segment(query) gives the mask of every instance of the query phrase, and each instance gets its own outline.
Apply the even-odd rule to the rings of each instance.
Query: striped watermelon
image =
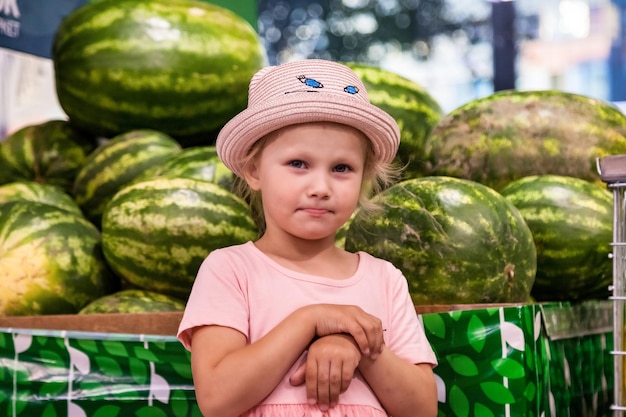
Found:
[[[0,184],[23,180],[27,180],[56,185],[67,191],[70,190],[75,177],[86,161],[88,156],[96,147],[96,139],[80,131],[67,121],[61,120],[51,120],[43,123],[26,126],[18,130],[0,142]]]
[[[51,184],[42,184],[31,181],[17,181],[9,183],[0,186],[0,204],[15,200],[37,202],[51,205],[81,216],[83,215],[81,209],[75,201],[69,194],[59,187]]]
[[[101,252],[101,235],[93,225],[81,216],[47,204],[28,201],[12,201],[0,205],[0,281],[0,315],[27,315],[75,313],[90,302],[108,293],[117,286],[107,266]]]
[[[249,214],[247,205],[232,193],[210,182],[184,178],[156,178],[125,187],[115,195],[104,211],[102,219],[103,248],[106,259],[113,270],[125,281],[138,288],[167,294],[186,300],[197,271],[202,261],[214,249],[244,242],[257,238],[257,229]]]
[[[142,180],[148,179],[154,176],[177,178],[188,178],[212,182],[230,190],[235,175],[222,163],[217,154],[215,146],[197,146],[183,149],[180,153],[172,157],[148,175],[142,177]]]
[[[512,203],[491,188],[472,181],[443,176],[411,179],[396,184],[376,196],[374,200],[381,204],[382,210],[372,215],[363,215],[360,211],[351,222],[345,241],[346,250],[353,251],[363,250],[391,262],[403,272],[409,284],[409,290],[415,304],[502,303],[528,301],[536,270],[536,252],[531,233],[522,216]]]
[[[425,173],[425,142],[432,129],[441,119],[443,112],[438,102],[420,85],[391,71],[361,63],[346,63],[350,68],[361,78],[367,90],[371,102],[389,113],[397,122],[401,131],[401,140],[398,152],[398,159],[405,168],[404,175],[406,179],[421,176]]]
[[[52,59],[54,64],[57,94],[60,104],[72,122],[100,136],[111,137],[135,129],[155,129],[166,133],[178,139],[199,137],[205,141],[229,119],[246,106],[248,84],[253,74],[267,63],[266,52],[255,29],[244,19],[227,9],[203,1],[185,0],[102,0],[86,4],[69,14],[60,24],[53,42]]]
[[[180,311],[184,310],[185,304],[182,300],[164,294],[138,289],[125,289],[99,298],[93,301],[79,311],[79,314],[105,314],[128,313],[165,312],[166,311]]]
[[[603,187],[591,182],[573,177],[551,175],[528,176],[512,182],[500,192],[518,208],[532,232],[537,249],[537,276],[532,291],[534,298],[539,301],[568,300],[581,300],[595,298],[607,298],[610,294],[608,288],[612,281],[612,262],[609,256],[613,234],[613,198],[611,193]]]
[[[610,103],[580,95],[557,91],[502,91],[487,97],[474,100],[454,110],[440,120],[429,136],[426,147],[429,159],[428,168],[429,175],[446,175],[473,180],[500,190],[510,182],[526,176],[551,174],[574,177],[598,182],[596,158],[614,154],[626,153],[626,116]]]
[[[82,209],[88,219],[99,226],[101,216],[105,206],[115,193],[138,177],[154,171],[163,163],[182,151],[180,144],[168,135],[157,131],[145,129],[132,131],[116,136],[98,147],[90,156],[75,178],[72,192],[76,201]]]

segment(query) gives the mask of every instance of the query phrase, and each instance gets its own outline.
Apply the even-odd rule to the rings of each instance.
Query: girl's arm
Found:
[[[388,414],[397,417],[435,417],[438,413],[438,404],[436,384],[430,364],[412,364],[399,357],[388,348],[383,347],[382,353],[374,360],[367,357],[362,358],[358,368],[386,410]]]
[[[318,304],[298,309],[263,337],[252,344],[247,344],[246,337],[238,331],[231,328],[218,326],[206,326],[197,328],[193,331],[191,346],[191,364],[198,405],[205,417],[216,416],[222,417],[237,416],[256,405],[272,392],[293,364],[304,351],[314,337],[337,333],[350,333],[365,354],[375,358],[382,348],[382,327],[379,320],[355,306],[327,305]]]

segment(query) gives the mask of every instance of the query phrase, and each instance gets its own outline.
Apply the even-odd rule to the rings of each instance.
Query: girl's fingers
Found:
[[[318,378],[318,369],[317,362],[312,360],[307,360],[306,367],[305,377],[307,397],[309,404],[313,405],[318,403],[318,387],[319,383]]]
[[[298,367],[294,373],[290,376],[289,381],[291,385],[296,386],[302,385],[305,381],[306,363],[307,362],[305,362]]]
[[[367,356],[376,355],[381,352],[383,343],[382,323],[380,319],[367,313],[360,308],[355,306],[337,305],[317,305],[319,313],[316,328],[316,335],[321,337],[329,334],[338,333],[349,333],[354,339],[362,354]]]
[[[382,346],[384,342],[383,335],[382,324],[380,320],[368,314],[369,317],[359,323],[360,330],[363,332],[363,343],[365,343],[365,351],[361,344],[353,334],[353,336],[364,354],[374,359],[382,350]]]

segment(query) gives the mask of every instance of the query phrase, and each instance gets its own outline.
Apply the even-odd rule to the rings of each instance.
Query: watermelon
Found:
[[[626,153],[626,117],[617,107],[604,101],[576,94],[549,90],[545,91],[501,91],[489,96],[471,101],[444,116],[433,129],[426,142],[428,165],[427,172],[431,175],[443,175],[469,179],[500,190],[510,182],[526,176],[551,174],[598,181],[596,158],[614,154]]]
[[[246,20],[229,10],[205,1],[185,0],[102,0],[88,3],[74,10],[59,25],[53,41],[52,52],[58,101],[72,122],[99,136],[110,137],[135,129],[155,129],[181,140],[213,140],[214,133],[233,116],[246,107],[248,84],[254,73],[267,63],[267,54],[256,31]]]
[[[76,201],[90,221],[99,226],[102,213],[105,206],[115,193],[138,177],[155,170],[163,163],[183,150],[180,144],[168,135],[158,131],[144,129],[131,131],[114,137],[100,146],[90,154],[88,160],[77,174],[73,185],[72,192]]]
[[[51,184],[43,184],[31,181],[17,181],[9,183],[0,186],[0,204],[17,200],[38,202],[48,204],[55,207],[60,208],[81,216],[83,215],[81,209],[75,201],[69,194],[59,187]]]
[[[25,126],[7,137],[4,141],[0,142],[0,184],[17,181],[26,180],[56,185],[67,191],[70,191],[75,177],[86,161],[88,156],[96,147],[97,143],[95,138],[79,130],[72,124],[64,120],[51,120],[38,124]]]
[[[47,204],[29,201],[11,201],[0,205],[0,315],[74,314],[92,301],[112,291],[117,284],[106,264],[101,251],[101,236],[96,227],[81,216]]]
[[[450,177],[434,176],[411,179],[400,182],[378,194],[374,199],[381,207],[380,211],[367,215],[359,211],[351,222],[346,235],[345,248],[349,251],[364,251],[391,262],[403,272],[408,282],[410,292],[415,304],[458,304],[527,302],[536,273],[536,251],[530,229],[514,205],[493,189],[476,182]]]
[[[397,156],[401,166],[405,167],[404,174],[405,179],[423,176],[425,172],[425,142],[432,129],[442,117],[443,113],[439,103],[434,98],[425,88],[416,82],[401,76],[394,72],[367,64],[350,62],[346,63],[362,80],[371,102],[387,112],[394,118],[400,127],[401,139]]]
[[[148,179],[154,176],[177,178],[188,178],[201,180],[211,182],[230,190],[234,179],[234,175],[221,161],[218,156],[215,146],[197,146],[185,148],[179,153],[168,160],[147,175],[142,176],[138,181]]]
[[[532,232],[537,251],[537,272],[532,294],[537,301],[568,301],[601,298],[606,299],[609,295],[609,286],[612,282],[612,262],[609,257],[613,232],[613,198],[611,193],[603,187],[589,181],[572,177],[552,175],[541,175],[525,177],[512,182],[502,190],[501,194],[518,208]]]
[[[125,289],[99,298],[93,301],[79,311],[79,314],[100,314],[133,313],[160,312],[169,311],[182,311],[185,307],[184,301],[164,294],[138,289]]]
[[[256,238],[258,233],[246,204],[232,193],[213,183],[185,178],[157,178],[127,186],[118,192],[106,207],[102,217],[102,229],[104,254],[111,268],[125,281],[138,288],[170,295],[186,300],[199,267],[203,260],[213,249],[245,242]]]

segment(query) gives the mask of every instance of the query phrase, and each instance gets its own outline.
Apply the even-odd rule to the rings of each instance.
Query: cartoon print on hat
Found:
[[[298,75],[296,78],[302,83],[306,85],[315,89],[325,88],[324,87],[323,83],[313,78],[308,77],[305,75]],[[351,85],[347,85],[342,91],[352,94],[358,94],[359,90],[358,86]],[[291,92],[289,91],[284,93],[287,94]]]
[[[309,78],[304,75],[300,75],[296,78],[306,85],[310,87],[317,88],[324,88],[323,84],[315,80],[316,79]]]
[[[395,158],[400,139],[400,130],[394,118],[383,110],[371,104],[363,82],[352,69],[340,63],[319,59],[306,59],[273,66],[264,67],[253,76],[248,88],[248,107],[231,119],[220,131],[215,143],[218,154],[223,163],[237,176],[243,176],[243,163],[251,147],[260,139],[270,133],[286,126],[304,123],[312,123],[324,121],[347,125],[361,131],[371,142],[375,157],[381,163],[389,163]],[[298,92],[315,94],[297,94]]]

